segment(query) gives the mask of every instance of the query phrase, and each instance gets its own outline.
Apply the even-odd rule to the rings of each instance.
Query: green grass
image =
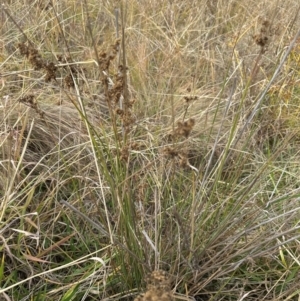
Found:
[[[41,1],[30,2],[24,0],[16,2],[7,1],[2,8],[0,19],[0,166],[0,299],[9,300],[195,300],[299,300],[299,221],[299,132],[297,124],[299,101],[299,22],[297,16],[299,5],[293,1],[265,3],[261,1],[220,1],[212,6],[203,1],[120,2],[116,7],[108,2],[66,0],[47,4]],[[116,8],[118,12],[118,32],[116,26]]]

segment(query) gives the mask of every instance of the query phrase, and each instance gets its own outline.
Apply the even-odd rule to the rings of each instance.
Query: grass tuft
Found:
[[[0,300],[133,300],[137,301],[180,300],[296,300],[299,296],[299,165],[299,86],[299,5],[294,1],[268,3],[253,1],[219,1],[213,5],[200,1],[180,2],[120,2],[115,6],[108,2],[62,0],[58,1],[23,1],[3,3],[0,18],[0,97]]]

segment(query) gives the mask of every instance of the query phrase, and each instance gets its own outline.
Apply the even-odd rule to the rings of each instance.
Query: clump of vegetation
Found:
[[[299,91],[297,87],[299,38],[298,3],[287,1],[279,7],[277,2],[266,7],[261,2],[225,1],[213,6],[204,1],[131,3],[120,1],[116,7],[109,3],[99,4],[93,1],[24,1],[16,3],[9,2],[2,6],[0,53],[1,74],[0,145],[0,296],[6,300],[193,300],[294,300],[299,297],[299,153],[299,134],[297,124]]]
[[[135,298],[134,301],[147,301],[145,300],[153,301],[157,300],[170,301],[174,300],[171,290],[170,286],[170,282],[165,272],[160,270],[155,270],[157,271],[153,271],[149,278],[147,280],[147,291],[142,295]]]

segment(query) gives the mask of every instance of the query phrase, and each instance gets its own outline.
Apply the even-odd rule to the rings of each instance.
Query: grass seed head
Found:
[[[46,72],[45,81],[49,83],[52,79],[56,80],[56,76],[57,66],[52,62],[45,62],[44,60],[37,49],[30,45],[28,46],[24,43],[19,43],[18,46],[21,55],[25,56],[29,61],[29,63],[33,66],[34,70],[43,70]]]
[[[192,118],[188,120],[183,122],[179,121],[178,120],[177,127],[175,130],[175,134],[178,136],[182,136],[186,138],[188,138],[195,124],[195,120]]]
[[[57,68],[53,62],[49,62],[49,63],[44,64],[44,68],[46,72],[46,74],[45,81],[47,82],[51,82],[51,80],[55,80],[56,78],[56,74]]]
[[[253,38],[256,44],[261,47],[264,52],[265,50],[265,49],[270,40],[270,23],[268,20],[264,20],[262,23],[262,25],[259,33],[253,36]]]
[[[170,281],[165,272],[161,270],[157,270],[152,272],[150,276],[146,280],[147,284],[147,288],[146,292],[142,295],[134,299],[134,301],[170,301],[174,300],[173,295],[171,291],[170,285]]]

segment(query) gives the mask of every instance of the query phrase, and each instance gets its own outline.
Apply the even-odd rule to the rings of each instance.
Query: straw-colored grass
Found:
[[[298,300],[300,292],[299,283],[299,141],[298,119],[299,105],[299,4],[295,1],[180,1],[121,1],[117,3],[106,1],[20,1],[5,1],[0,16],[0,90],[0,300],[165,300]]]

